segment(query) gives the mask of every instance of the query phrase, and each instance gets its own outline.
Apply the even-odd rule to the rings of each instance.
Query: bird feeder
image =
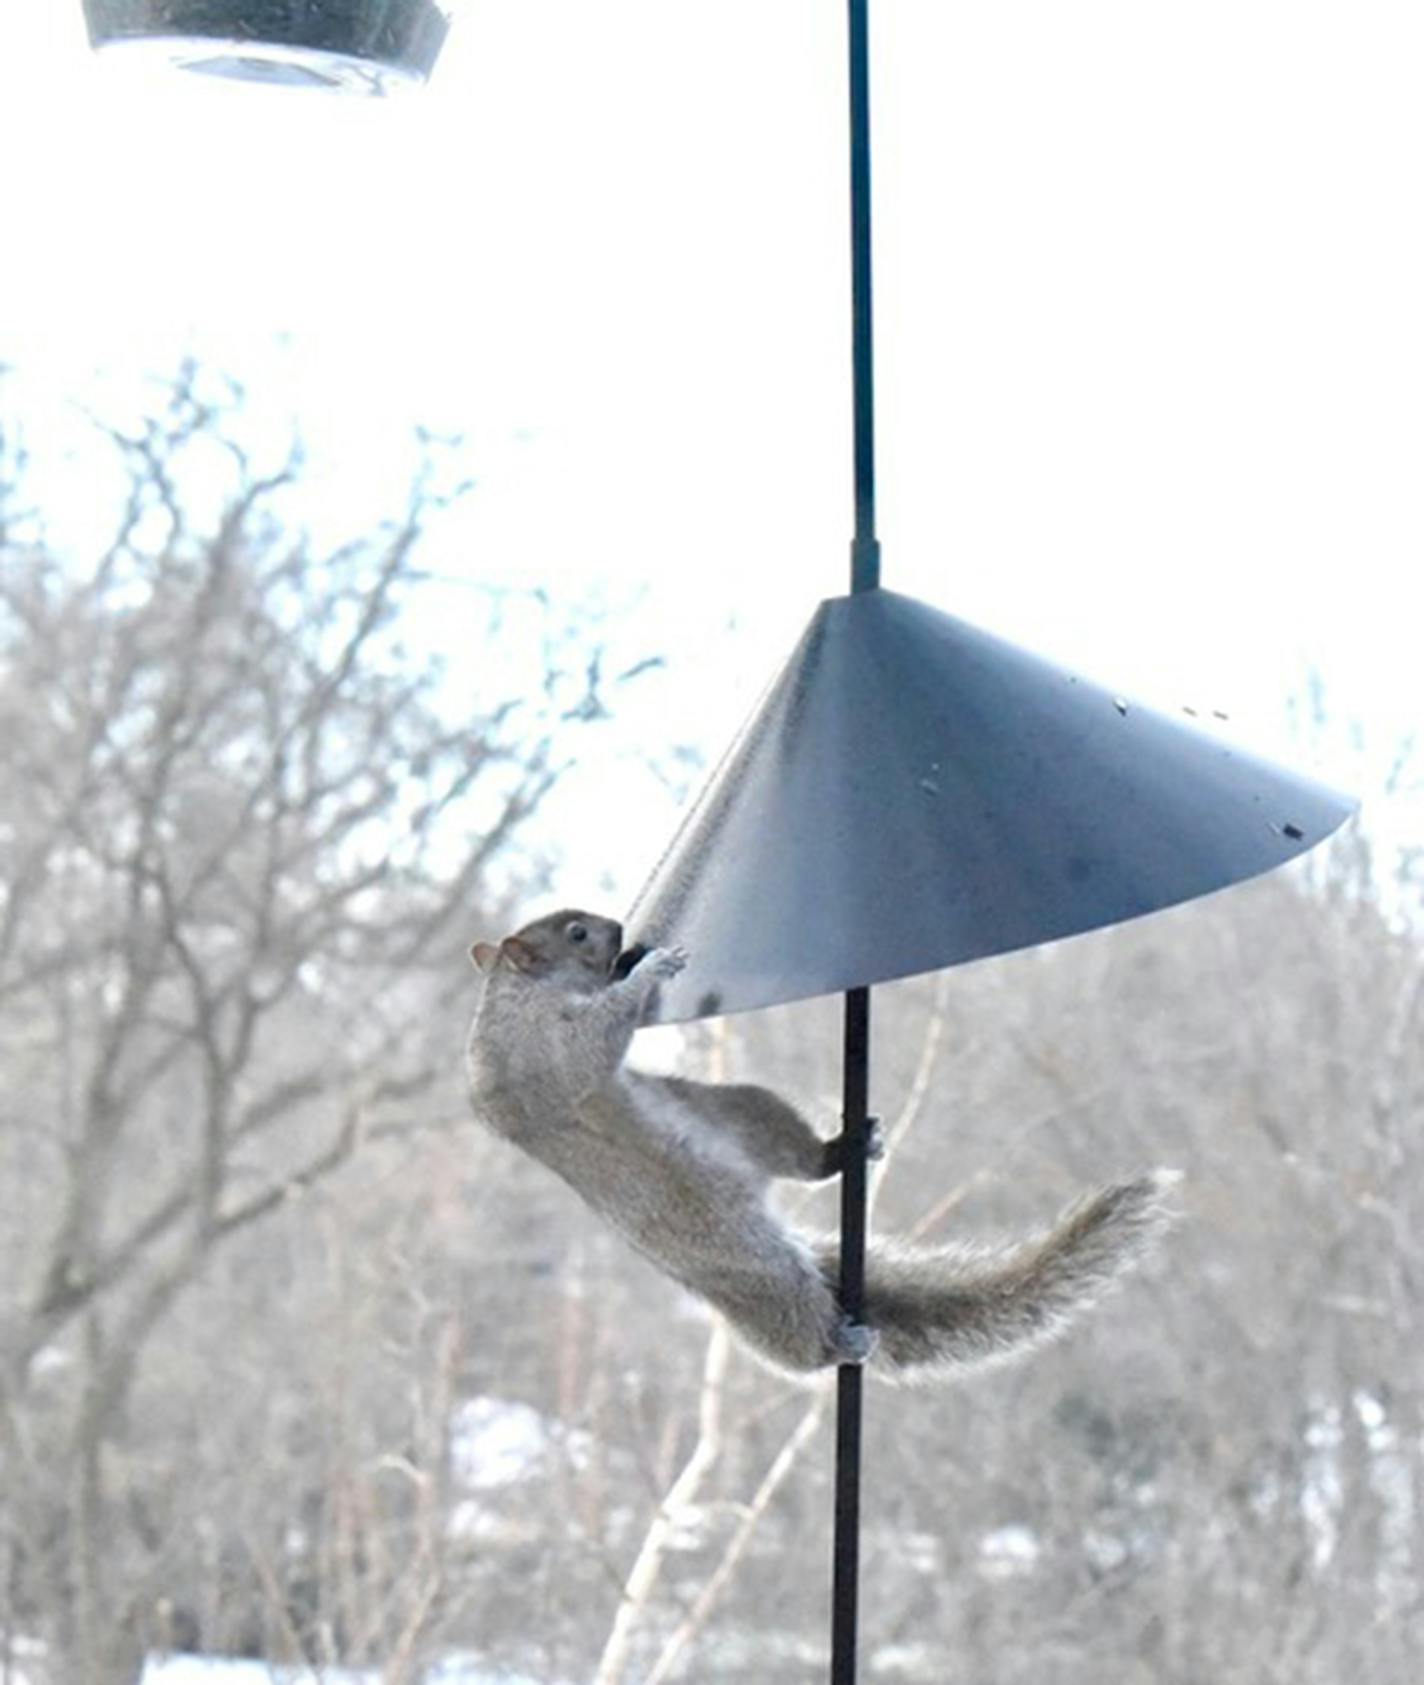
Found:
[[[98,50],[243,82],[378,95],[428,79],[447,35],[451,5],[438,0],[83,0],[91,43]]]

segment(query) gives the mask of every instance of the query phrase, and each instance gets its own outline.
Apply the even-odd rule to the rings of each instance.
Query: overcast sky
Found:
[[[18,365],[36,416],[96,377],[121,382],[195,347],[301,416],[324,450],[330,496],[357,513],[397,471],[412,420],[466,432],[480,481],[451,564],[572,594],[602,581],[615,600],[641,598],[639,636],[674,663],[629,730],[699,735],[715,751],[821,596],[843,590],[850,518],[843,7],[835,0],[478,0],[465,6],[427,92],[371,105],[174,76],[141,82],[87,56],[79,0],[8,0],[0,12],[0,131],[6,194],[0,286],[0,360]],[[1299,761],[1283,734],[1284,700],[1316,667],[1339,719],[1363,721],[1374,765],[1337,757],[1324,770],[1366,789],[1420,713],[1424,538],[1424,9],[1416,3],[962,3],[873,0],[881,508],[886,583],[1013,637],[1149,702],[1226,708],[1258,742]],[[601,800],[600,768],[565,800],[583,804],[569,877],[630,889],[670,819],[650,801],[644,845]]]

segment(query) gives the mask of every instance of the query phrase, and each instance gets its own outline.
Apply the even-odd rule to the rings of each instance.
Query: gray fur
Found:
[[[834,1173],[838,1155],[793,1106],[769,1090],[751,1085],[714,1085],[627,1071],[622,1062],[659,980],[678,972],[686,960],[679,950],[651,950],[621,981],[613,974],[623,934],[615,921],[570,909],[532,923],[497,947],[478,945],[472,953],[489,978],[470,1036],[467,1065],[472,1105],[481,1121],[552,1170],[662,1271],[721,1310],[744,1340],[773,1366],[798,1374],[865,1359],[889,1378],[917,1379],[1008,1356],[1048,1340],[1116,1281],[1165,1222],[1164,1174],[1111,1186],[1076,1203],[1047,1234],[1003,1248],[960,1246],[914,1250],[873,1243],[867,1269],[867,1330],[848,1324],[837,1301],[835,1245],[802,1237],[770,1210],[767,1197],[773,1177],[815,1181]]]

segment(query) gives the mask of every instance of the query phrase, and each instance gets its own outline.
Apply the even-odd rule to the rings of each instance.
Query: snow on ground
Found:
[[[451,1449],[455,1475],[467,1489],[490,1490],[511,1484],[533,1471],[548,1451],[552,1435],[542,1416],[530,1406],[483,1396],[470,1399],[457,1408],[451,1430]]]
[[[479,1395],[464,1402],[455,1410],[449,1431],[453,1474],[466,1491],[494,1491],[538,1473],[552,1452],[557,1451],[577,1469],[586,1466],[591,1447],[591,1436],[538,1413],[530,1405]]]
[[[380,1685],[379,1670],[287,1666],[257,1660],[185,1654],[149,1656],[138,1685]],[[490,1672],[470,1657],[452,1656],[433,1666],[423,1677],[421,1685],[545,1685],[529,1676]]]
[[[379,1685],[379,1674],[373,1671],[330,1668],[289,1667],[257,1660],[195,1655],[173,1654],[160,1657],[150,1657],[146,1662],[138,1685]]]

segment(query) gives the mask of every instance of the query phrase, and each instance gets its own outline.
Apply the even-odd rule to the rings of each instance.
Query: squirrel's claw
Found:
[[[833,1348],[836,1361],[840,1363],[863,1365],[871,1359],[879,1343],[879,1335],[873,1328],[844,1317],[835,1329]]]
[[[658,979],[669,979],[682,971],[688,963],[688,955],[685,949],[679,946],[668,948],[655,948],[646,953],[635,968],[637,972],[644,972]]]

